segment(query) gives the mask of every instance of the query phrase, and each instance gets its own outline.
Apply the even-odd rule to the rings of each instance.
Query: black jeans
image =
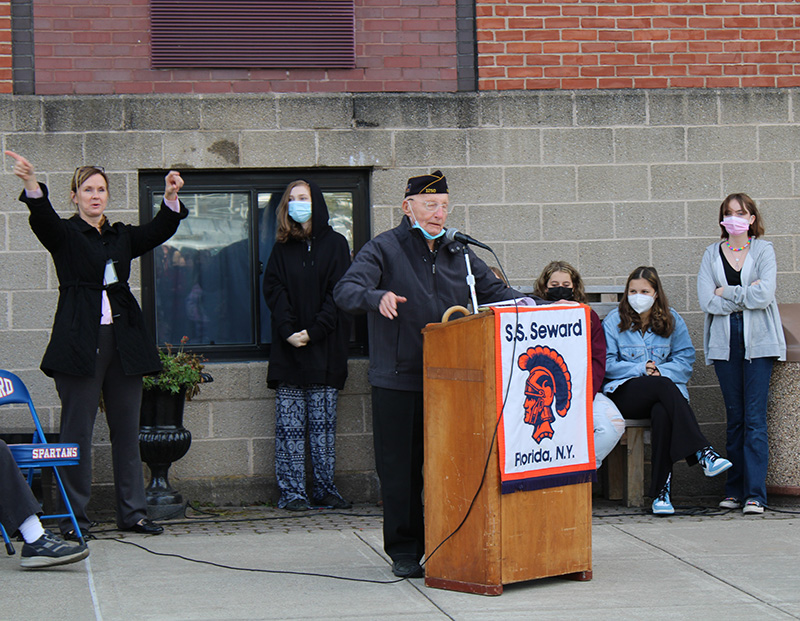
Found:
[[[394,560],[413,558],[419,562],[424,552],[424,526],[422,497],[423,489],[423,392],[412,392],[372,387],[373,431],[377,474],[380,480],[384,515],[383,533],[385,551]]]
[[[694,453],[710,444],[699,428],[694,412],[676,385],[668,378],[661,376],[642,376],[627,380],[607,396],[614,401],[624,418],[631,419],[651,419],[652,464],[651,483],[649,495],[654,498],[665,484],[675,462],[685,458],[690,466],[698,462]]]

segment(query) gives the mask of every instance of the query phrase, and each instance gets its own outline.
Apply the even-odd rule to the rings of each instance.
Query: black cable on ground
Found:
[[[303,572],[287,570],[275,570],[269,569],[241,567],[223,564],[210,561],[196,559],[173,553],[169,553],[157,552],[137,543],[120,539],[113,539],[113,541],[135,547],[156,556],[176,558],[193,563],[202,564],[235,571],[303,576],[326,578],[344,581],[375,584],[395,584],[407,579],[405,578],[400,578],[389,580],[378,580],[362,578],[356,578],[311,572]]]

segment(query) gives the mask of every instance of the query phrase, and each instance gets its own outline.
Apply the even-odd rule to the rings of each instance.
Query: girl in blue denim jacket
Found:
[[[628,277],[625,294],[618,308],[607,315],[603,323],[607,345],[605,382],[603,390],[615,403],[624,417],[632,419],[651,419],[652,437],[652,477],[649,495],[654,498],[652,509],[654,514],[666,515],[675,513],[669,497],[672,465],[683,458],[690,465],[701,463],[706,476],[715,476],[731,467],[731,463],[715,452],[701,431],[688,401],[687,383],[691,375],[695,352],[685,322],[670,306],[655,268],[642,266],[636,268]]]

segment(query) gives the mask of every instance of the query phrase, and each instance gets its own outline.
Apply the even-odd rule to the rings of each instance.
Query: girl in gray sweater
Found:
[[[733,509],[742,508],[745,514],[763,513],[766,502],[766,479],[768,460],[768,450],[766,414],[769,385],[774,359],[784,360],[786,349],[782,326],[775,297],[777,267],[772,243],[759,238],[765,233],[762,219],[754,201],[744,193],[730,194],[721,204],[718,218],[722,240],[709,245],[704,254],[698,276],[698,298],[705,317],[703,339],[706,364],[714,364],[725,402],[727,418],[727,457],[734,464],[728,471],[724,497],[719,507]]]

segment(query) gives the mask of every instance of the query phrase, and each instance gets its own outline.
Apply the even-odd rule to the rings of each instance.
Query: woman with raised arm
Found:
[[[93,428],[101,394],[110,431],[118,529],[156,535],[164,529],[147,518],[144,484],[138,439],[143,375],[160,372],[161,366],[154,340],[145,327],[142,312],[128,285],[132,261],[169,239],[189,212],[177,199],[183,181],[177,171],[167,174],[164,198],[159,213],[149,222],[139,226],[109,222],[104,214],[109,198],[109,180],[102,166],[82,166],[76,169],[71,182],[70,199],[77,211],[71,218],[60,218],[51,205],[46,186],[38,181],[33,165],[22,156],[7,150],[5,154],[15,160],[12,172],[22,180],[25,187],[19,199],[29,207],[31,229],[52,257],[59,283],[59,295],[50,339],[41,364],[42,371],[54,379],[61,402],[60,442],[80,444],[81,464],[64,469],[61,477],[82,533],[74,533],[68,518],[59,525],[67,539],[87,538],[91,521],[87,514],[92,482],[91,451]]]

